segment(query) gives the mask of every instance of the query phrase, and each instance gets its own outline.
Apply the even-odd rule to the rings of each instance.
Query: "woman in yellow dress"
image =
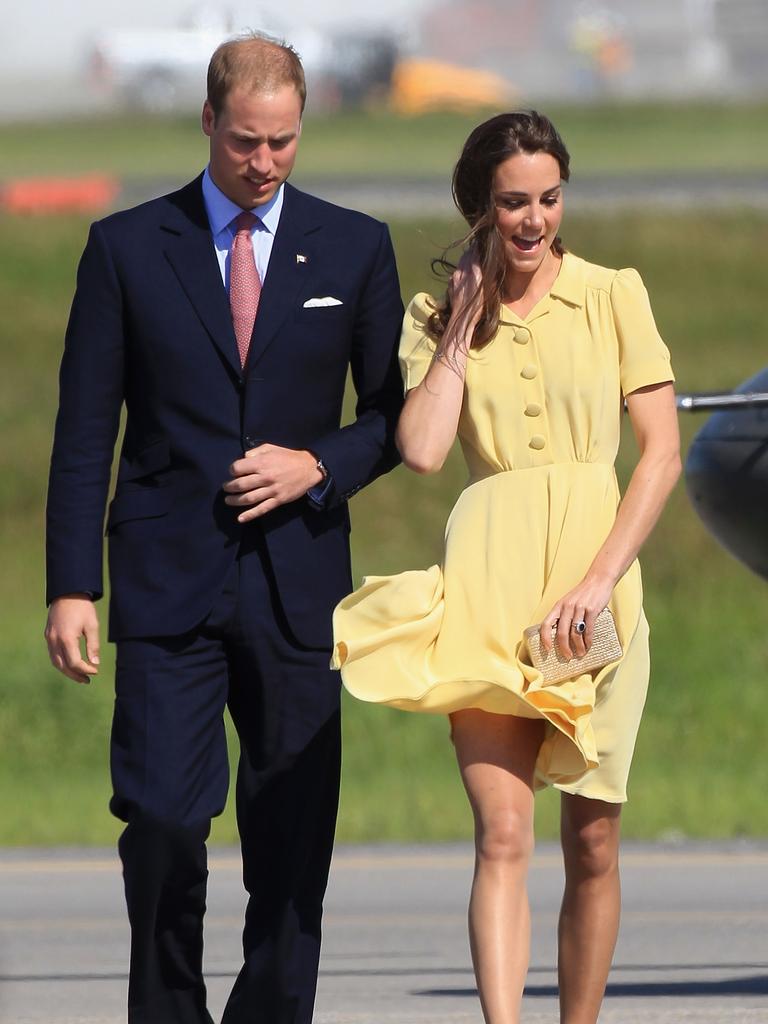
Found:
[[[598,1017],[618,930],[620,899],[618,867],[619,818],[649,675],[648,642],[637,553],[649,534],[680,472],[679,441],[669,354],[657,331],[645,290],[637,271],[600,268],[566,251],[558,237],[569,154],[550,120],[533,111],[498,115],[471,132],[453,175],[454,200],[469,226],[464,252],[442,301],[417,294],[405,315],[400,354],[407,396],[396,436],[404,464],[419,473],[439,471],[458,433],[470,477],[448,520],[443,565],[390,577],[370,577],[335,609],[335,662],[349,691],[359,698],[401,708],[449,715],[458,764],[474,815],[476,863],[469,910],[470,944],[486,1024],[518,1024],[529,951],[529,916],[525,879],[533,845],[533,793],[538,786],[553,785],[562,792],[561,832],[566,881],[560,920],[558,968],[561,1024],[594,1024]],[[549,649],[554,627],[559,653],[569,659],[589,649],[596,616],[610,606],[624,653],[619,663],[548,686],[527,657],[522,631],[541,621],[541,643]],[[623,499],[614,472],[625,398],[640,455]]]

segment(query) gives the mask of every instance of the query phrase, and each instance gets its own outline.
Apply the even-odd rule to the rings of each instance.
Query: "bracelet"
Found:
[[[324,463],[322,457],[319,457],[315,452],[308,450],[315,460],[315,467],[321,474],[323,480],[327,479],[329,475],[327,468]]]
[[[466,361],[460,362],[455,355],[449,355],[444,348],[437,348],[434,353],[433,360],[438,363],[441,363],[456,372],[462,373],[466,372]],[[464,354],[462,350],[458,350]]]

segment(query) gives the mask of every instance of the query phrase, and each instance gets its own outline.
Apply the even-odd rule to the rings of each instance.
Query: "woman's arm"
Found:
[[[398,423],[395,440],[403,462],[410,469],[419,473],[432,473],[441,469],[455,440],[463,399],[467,355],[482,308],[479,290],[479,269],[471,256],[465,254],[451,280],[452,314],[427,374],[419,385],[408,392]]]
[[[632,563],[654,526],[681,471],[679,434],[673,385],[669,382],[640,388],[627,396],[628,410],[640,452],[640,456],[618,510],[614,525],[582,581],[558,602],[543,621],[541,632],[542,642],[548,649],[552,643],[552,625],[558,620],[556,639],[558,648],[565,657],[580,656],[591,645],[595,618],[606,607],[616,584]],[[582,638],[571,631],[572,622],[585,620],[587,628]]]

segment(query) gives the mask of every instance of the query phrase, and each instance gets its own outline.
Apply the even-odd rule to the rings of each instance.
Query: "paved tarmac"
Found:
[[[622,930],[601,1022],[616,1024],[768,1024],[768,842],[724,844],[626,844],[623,856],[624,909]],[[465,933],[465,905],[472,869],[471,849],[463,845],[342,847],[337,851],[327,903],[326,930],[315,1024],[481,1024]],[[128,949],[119,866],[113,851],[56,850],[0,851],[0,1016],[1,1024],[117,1024],[124,1020]],[[526,1024],[557,1024],[554,932],[563,875],[555,846],[543,843],[537,851],[530,884],[533,926],[532,954],[523,1017]],[[240,931],[244,901],[236,850],[212,852],[206,943],[206,968],[212,1014],[217,1021],[238,966]]]
[[[575,175],[567,186],[566,201],[568,211],[610,215],[621,210],[645,210],[649,209],[690,210],[768,209],[768,172],[751,172],[728,174],[721,172],[710,173],[688,170],[684,172]],[[339,205],[359,210],[384,219],[442,217],[457,215],[451,198],[450,179],[452,168],[446,167],[445,175],[439,178],[386,177],[382,178],[314,178],[303,175],[299,167],[291,180],[297,187]],[[164,194],[184,184],[184,178],[162,179],[126,179],[115,207],[122,209]]]

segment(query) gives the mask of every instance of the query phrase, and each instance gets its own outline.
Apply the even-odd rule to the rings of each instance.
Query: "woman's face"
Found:
[[[505,245],[507,264],[510,270],[529,274],[535,272],[551,255],[550,248],[558,233],[563,211],[563,203],[559,164],[553,156],[544,152],[514,154],[496,167],[493,182],[493,198],[497,224]]]

